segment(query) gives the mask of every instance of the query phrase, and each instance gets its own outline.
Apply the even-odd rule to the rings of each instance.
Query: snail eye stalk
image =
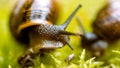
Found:
[[[79,4],[78,6],[68,18],[64,23],[65,24],[60,25],[65,29],[66,29],[73,17],[82,5]]]

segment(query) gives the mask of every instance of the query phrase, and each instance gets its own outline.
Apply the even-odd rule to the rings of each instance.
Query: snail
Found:
[[[93,54],[93,56],[97,57],[102,56],[104,52],[108,46],[108,44],[114,43],[114,42],[120,38],[120,12],[119,14],[120,10],[120,1],[118,0],[109,0],[107,4],[99,11],[95,20],[92,24],[93,32],[91,33],[86,33],[80,21],[80,18],[77,18],[77,20],[79,23],[81,30],[82,28],[83,36],[81,36],[82,40],[81,39],[81,43],[83,47],[91,50]]]
[[[118,0],[109,0],[107,5],[105,5],[105,6],[98,14],[95,20],[92,25],[94,33],[98,34],[97,35],[110,43],[115,41],[119,39],[120,37],[120,12],[119,14],[120,10],[120,1]]]
[[[81,45],[83,48],[87,48],[86,49],[91,51],[93,56],[96,57],[98,57],[104,54],[104,52],[108,45],[107,41],[106,41],[101,38],[97,36],[98,35],[93,32],[89,33],[91,32],[86,32],[81,22],[79,17],[75,18],[77,19],[79,26],[83,33],[81,36],[81,42],[80,40],[81,44]]]
[[[28,48],[22,56],[18,59],[18,63],[24,68],[31,66],[34,66],[34,60],[38,54],[39,54],[41,50],[49,50],[63,47],[66,43],[73,51],[73,48],[69,42],[69,35],[79,36],[82,35],[78,33],[74,33],[66,31],[65,30],[69,24],[71,20],[75,14],[81,6],[82,5],[78,5],[78,6],[68,18],[62,25],[56,25],[54,24],[58,22],[56,20],[58,19],[59,13],[59,3],[55,0],[20,0],[15,7],[12,12],[10,16],[10,28],[12,35],[19,41],[17,42],[23,43],[27,45],[29,45]]]

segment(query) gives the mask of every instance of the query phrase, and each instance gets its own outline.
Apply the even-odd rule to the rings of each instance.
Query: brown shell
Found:
[[[28,36],[27,38],[28,34],[29,28],[36,25],[45,24],[55,24],[57,19],[58,19],[59,15],[59,9],[60,11],[59,5],[56,0],[21,0],[19,1],[18,1],[10,16],[10,29],[13,34],[16,38],[16,39],[21,41],[22,39],[22,43],[24,40],[24,42],[28,42]]]
[[[93,26],[93,29],[96,34],[102,38],[108,41],[114,41],[118,39],[119,37],[120,39],[120,1],[118,0],[110,0],[108,4],[99,12],[97,17],[92,26]]]

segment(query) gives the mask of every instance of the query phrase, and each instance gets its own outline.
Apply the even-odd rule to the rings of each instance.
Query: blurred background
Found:
[[[19,43],[13,38],[9,29],[9,16],[11,12],[11,11],[15,5],[17,0],[7,1],[9,0],[0,0],[0,68],[17,68],[20,66],[17,63],[17,58],[21,55],[22,55],[26,48]],[[58,1],[61,5],[62,11],[60,11],[60,17],[58,21],[58,25],[63,23],[77,6],[79,5],[77,4],[81,4],[82,6],[75,16],[74,17],[69,25],[67,29],[67,31],[78,33],[82,33],[77,23],[76,18],[78,15],[80,18],[81,22],[83,25],[87,33],[88,32],[92,32],[92,29],[91,24],[94,20],[95,19],[97,14],[102,7],[107,3],[107,0],[74,0],[76,1],[70,0],[58,0]],[[100,61],[104,62],[103,66],[108,66],[112,64],[116,65],[120,63],[120,58],[117,64],[115,61],[116,61],[116,57],[120,57],[120,55],[117,54],[112,52],[112,50],[119,50],[119,42],[117,42],[109,46],[105,52],[105,54],[97,59],[96,60],[96,61]],[[59,61],[63,63],[63,67],[64,65],[64,59],[68,57],[72,52],[68,46],[66,46],[64,47],[51,52],[50,54],[51,54],[57,58],[57,60],[61,60]],[[80,56],[83,49],[80,44],[81,44],[80,42],[81,38],[79,37],[75,37],[71,36],[70,39],[70,41],[75,50],[74,51],[76,57],[75,58],[72,62],[72,63],[76,63],[79,59],[79,55]],[[46,54],[45,57],[40,58],[40,61],[36,62],[37,65],[41,64],[38,62],[40,62],[46,66],[47,68],[47,65],[52,67],[54,68],[55,64],[51,63],[52,59],[48,57],[50,56]],[[91,54],[89,50],[86,50],[86,59],[92,58]],[[49,59],[46,59],[47,58]],[[117,59],[118,61],[118,58]]]

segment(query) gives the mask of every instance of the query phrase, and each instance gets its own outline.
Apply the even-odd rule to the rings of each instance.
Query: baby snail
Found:
[[[107,4],[99,11],[95,20],[92,25],[93,31],[93,33],[86,33],[81,23],[80,24],[80,20],[78,17],[77,19],[81,28],[82,28],[83,34],[81,42],[82,46],[91,50],[93,54],[93,56],[99,57],[100,56],[103,54],[105,49],[107,48],[108,44],[112,43],[119,39],[120,37],[120,0],[109,0]]]
[[[104,54],[105,49],[107,48],[108,44],[107,42],[103,40],[94,33],[90,32],[92,33],[88,32],[86,32],[81,22],[79,17],[77,17],[77,19],[79,26],[81,29],[83,33],[83,35],[81,35],[81,45],[83,48],[87,48],[86,49],[91,51],[93,56],[96,57],[98,57]]]
[[[63,47],[66,43],[73,51],[73,48],[69,42],[69,35],[79,36],[81,35],[77,33],[73,33],[66,31],[65,30],[69,24],[71,20],[81,6],[82,5],[78,5],[78,6],[68,18],[62,25],[55,25],[55,23],[57,23],[56,19],[57,21],[60,12],[58,11],[59,9],[60,4],[55,0],[19,0],[12,12],[10,18],[10,29],[12,34],[18,41],[27,45],[29,45],[28,48],[24,54],[18,59],[18,63],[24,68],[29,68],[30,66],[34,67],[34,60],[38,55],[41,51],[42,50],[49,50]]]

